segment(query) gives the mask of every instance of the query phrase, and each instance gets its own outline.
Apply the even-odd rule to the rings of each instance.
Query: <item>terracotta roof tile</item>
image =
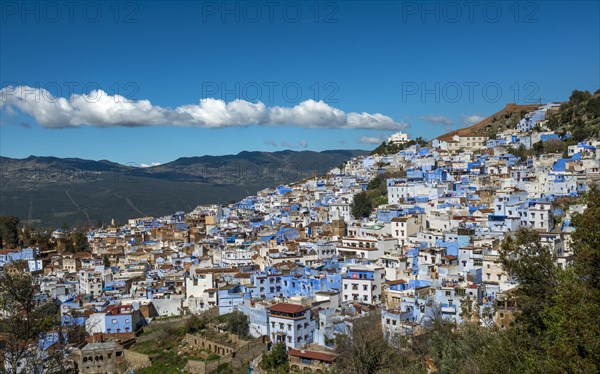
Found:
[[[268,308],[270,311],[274,311],[284,313],[288,313],[293,314],[302,312],[306,309],[301,305],[297,304],[283,303],[278,303]]]

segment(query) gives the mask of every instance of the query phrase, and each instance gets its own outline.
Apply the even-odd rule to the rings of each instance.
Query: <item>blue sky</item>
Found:
[[[598,2],[475,2],[365,2],[75,2],[72,7],[61,2],[3,2],[1,6],[0,79],[3,90],[0,131],[0,155],[19,158],[35,155],[105,159],[136,165],[167,162],[183,156],[238,153],[243,150],[324,149],[372,149],[379,140],[399,129],[429,139],[493,113],[509,102],[545,102],[566,100],[573,89],[597,90],[600,86],[600,10]],[[247,105],[227,106],[237,99],[244,100]],[[61,96],[68,110],[61,108]]]

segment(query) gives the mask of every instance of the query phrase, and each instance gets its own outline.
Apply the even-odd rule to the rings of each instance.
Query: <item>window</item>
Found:
[[[112,324],[117,324],[117,320],[116,319],[112,319]]]

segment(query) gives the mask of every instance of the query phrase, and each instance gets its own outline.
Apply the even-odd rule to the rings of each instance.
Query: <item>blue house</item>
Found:
[[[135,332],[143,323],[143,319],[139,310],[134,310],[133,306],[129,304],[123,305],[114,305],[107,307],[104,311],[104,324],[106,333],[118,333]]]
[[[244,293],[241,286],[236,284],[219,287],[218,292],[218,297],[219,315],[231,313],[236,309],[236,307],[244,302],[244,297],[247,296],[248,299],[250,297]]]

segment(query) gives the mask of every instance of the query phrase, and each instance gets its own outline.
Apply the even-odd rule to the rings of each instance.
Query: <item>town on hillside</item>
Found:
[[[0,362],[8,372],[151,373],[182,372],[194,373],[359,372],[348,369],[347,350],[360,349],[347,341],[361,332],[381,339],[377,344],[403,353],[407,344],[416,344],[439,324],[455,327],[466,324],[499,331],[509,328],[523,309],[513,296],[521,288],[518,273],[507,270],[506,247],[533,232],[558,269],[567,269],[574,259],[573,218],[587,211],[586,197],[600,180],[600,140],[573,138],[573,132],[551,125],[560,103],[521,106],[514,103],[472,127],[458,130],[427,142],[400,132],[392,135],[370,155],[356,157],[321,175],[286,185],[273,186],[229,205],[202,205],[189,212],[178,212],[162,217],[137,217],[84,231],[67,227],[48,232],[48,246],[11,243],[3,232],[0,254],[4,290],[20,290],[18,279],[30,279],[28,308],[15,318],[38,332],[23,343],[17,334],[1,333],[5,343]],[[425,371],[436,372],[438,364],[432,352],[413,361]],[[4,295],[0,317],[13,318],[9,309],[22,299]],[[490,126],[508,112],[519,117],[509,126]],[[41,328],[35,322],[48,320]]]

